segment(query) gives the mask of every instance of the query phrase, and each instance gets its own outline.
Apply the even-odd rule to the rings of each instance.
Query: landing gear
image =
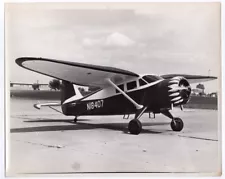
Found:
[[[138,119],[140,118],[147,108],[148,107],[144,107],[140,109],[136,112],[135,117],[134,119],[129,122],[128,127],[129,132],[132,134],[138,135],[141,131],[142,129],[142,125],[140,121]]]
[[[173,131],[177,131],[178,132],[182,130],[184,125],[182,120],[179,118],[174,118],[171,122],[171,124],[170,124]]]
[[[138,135],[141,131],[142,129],[142,125],[140,121],[136,119],[134,119],[130,121],[128,125],[129,132],[132,134]]]
[[[171,119],[172,119],[170,126],[171,126],[172,130],[178,132],[182,130],[184,126],[184,124],[182,120],[183,119],[178,118],[174,118],[171,113],[167,110],[166,111],[162,111],[161,113],[170,118]]]
[[[75,116],[74,121],[74,123],[77,123],[77,116]]]

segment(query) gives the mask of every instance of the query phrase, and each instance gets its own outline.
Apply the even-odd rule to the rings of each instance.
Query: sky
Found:
[[[14,62],[17,57],[27,56],[49,58],[61,60],[116,67],[142,74],[166,74],[177,73],[201,75],[210,75],[218,77],[219,80],[204,83],[207,92],[217,91],[220,87],[221,64],[220,29],[220,3],[93,3],[21,3],[19,4],[6,4],[5,9],[5,43],[6,53],[7,73],[11,82],[21,82],[32,83],[38,81],[41,83],[47,83],[52,79],[27,70],[20,67]]]

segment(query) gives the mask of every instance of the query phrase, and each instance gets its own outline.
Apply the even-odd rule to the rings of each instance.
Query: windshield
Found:
[[[151,83],[155,81],[163,79],[162,77],[154,75],[146,75],[142,77],[144,78],[143,79],[149,83]]]

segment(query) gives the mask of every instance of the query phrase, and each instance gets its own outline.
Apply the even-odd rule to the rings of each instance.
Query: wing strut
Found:
[[[143,106],[137,103],[130,97],[122,90],[116,85],[108,78],[107,81],[115,88],[125,96],[136,108],[137,109],[141,109]]]

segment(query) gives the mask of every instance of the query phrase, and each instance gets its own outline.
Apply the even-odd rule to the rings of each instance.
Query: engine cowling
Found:
[[[191,87],[189,83],[185,78],[181,76],[176,76],[178,77],[173,77],[173,78],[169,80],[168,85],[168,90],[169,98],[172,104],[174,105],[178,105],[185,104],[189,101],[191,92]]]

